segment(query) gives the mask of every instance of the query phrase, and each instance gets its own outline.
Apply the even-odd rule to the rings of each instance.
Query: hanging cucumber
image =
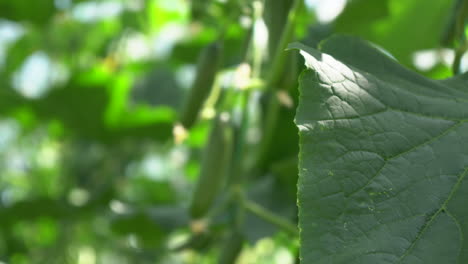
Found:
[[[206,147],[205,147],[201,163],[200,173],[193,197],[190,207],[190,213],[193,219],[198,219],[204,217],[211,207],[226,180],[227,170],[231,156],[232,134],[232,127],[226,117],[226,114],[219,114],[213,121],[213,126],[210,133]]]
[[[216,42],[209,45],[202,51],[198,60],[195,78],[182,110],[180,117],[180,122],[185,129],[190,129],[196,121],[205,101],[209,95],[214,83],[216,75],[221,63],[222,46],[220,42]]]
[[[234,231],[230,236],[223,247],[220,255],[218,264],[234,264],[236,261],[242,250],[244,239],[244,238],[240,232]]]

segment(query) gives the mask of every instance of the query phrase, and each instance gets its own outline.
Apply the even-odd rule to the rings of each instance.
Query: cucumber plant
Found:
[[[342,1],[270,0],[179,0],[91,1],[17,0],[0,2],[0,264],[58,263],[227,264],[371,264],[468,263],[467,231],[468,117],[468,37],[468,0],[346,0]]]

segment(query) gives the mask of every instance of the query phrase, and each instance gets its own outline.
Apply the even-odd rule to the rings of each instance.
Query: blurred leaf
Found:
[[[5,18],[11,20],[22,22],[29,22],[34,23],[39,25],[43,25],[47,23],[55,13],[56,9],[54,4],[54,0],[36,0],[32,1],[26,0],[0,0],[0,17]]]
[[[148,178],[140,177],[133,177],[129,183],[129,187],[127,189],[125,193],[126,199],[141,205],[170,204],[174,203],[176,200],[176,193],[174,189],[170,183],[165,181],[156,181]]]
[[[191,3],[191,16],[193,20],[198,20],[202,18],[207,16],[207,12],[211,3],[211,0],[192,0]]]
[[[249,191],[248,195],[249,199],[276,213],[288,219],[295,218],[296,214],[296,206],[294,205],[295,197],[291,197],[284,188],[282,184],[274,179],[271,175],[266,175],[266,176],[258,179],[249,186]],[[243,233],[249,242],[253,243],[262,238],[271,236],[279,231],[277,227],[250,213],[248,213],[245,220],[245,223],[243,227]]]
[[[129,235],[134,234],[144,242],[147,246],[154,247],[159,247],[165,238],[169,235],[171,231],[177,228],[186,227],[189,221],[189,217],[186,210],[182,208],[174,206],[159,206],[157,207],[149,207],[144,210],[138,210],[134,212],[115,216],[112,222],[112,230],[120,235]]]
[[[363,0],[356,0],[350,2],[344,11],[336,21],[335,28],[338,32],[349,33],[357,35],[375,43],[387,50],[399,60],[403,64],[411,67],[411,57],[412,53],[418,50],[431,49],[439,46],[444,27],[451,10],[452,1],[428,0],[387,0],[383,1]]]
[[[263,164],[268,167],[278,161],[296,154],[298,151],[298,142],[297,129],[294,122],[295,109],[283,106],[279,106],[278,115],[276,125],[273,129],[271,142]],[[294,89],[291,93],[296,94],[298,89]],[[297,96],[291,96],[291,98],[297,98]],[[277,100],[277,98],[270,98],[274,100]]]
[[[81,134],[86,137],[100,137],[105,129],[103,126],[103,117],[106,106],[108,104],[109,98],[103,83],[92,83],[84,81],[83,77],[88,77],[92,72],[76,76],[65,87],[54,89],[43,98],[32,102],[37,113],[44,119],[57,119],[64,123],[66,127],[75,133]]]
[[[14,73],[24,62],[28,56],[41,49],[42,43],[42,37],[35,31],[31,31],[25,34],[13,43],[7,50],[8,52],[6,58],[4,71],[7,78],[10,82],[12,78],[10,75]]]
[[[172,50],[171,57],[172,64],[195,64],[202,49],[210,43],[216,40],[218,37],[216,30],[212,27],[205,27],[202,31],[198,32],[191,38],[185,39],[175,44]],[[232,24],[227,27],[223,37],[223,68],[242,62],[245,58],[245,41],[248,35],[247,30],[238,24]]]
[[[298,168],[298,160],[296,154],[294,156],[277,161],[273,163],[270,169],[272,174],[278,179],[280,185],[287,191],[289,195],[295,199],[297,190]]]
[[[181,207],[174,205],[170,205],[166,206],[160,206],[152,207],[148,208],[148,215],[164,229],[164,230],[169,231],[175,230],[176,228],[187,227],[189,223],[190,219],[186,208]]]
[[[429,77],[433,79],[442,80],[440,79],[445,79],[449,78],[453,76],[452,68],[444,64],[438,63],[440,64],[436,64],[433,68],[428,71],[423,73],[424,75]]]
[[[112,223],[112,230],[116,233],[120,235],[136,235],[143,242],[145,246],[154,247],[160,245],[165,235],[163,231],[158,224],[145,214],[140,212],[135,213],[124,216],[120,216],[114,219]]]
[[[310,26],[305,37],[301,42],[302,42],[307,45],[314,48],[318,48],[320,42],[327,38],[331,36],[333,32],[333,28],[331,25],[327,24],[318,24]]]
[[[131,91],[131,103],[136,104],[145,104],[153,106],[169,106],[174,109],[178,109],[181,105],[183,96],[183,92],[178,84],[174,75],[174,71],[167,67],[161,66],[156,66],[153,70],[149,71],[146,76],[137,81]]]
[[[1,226],[7,228],[11,226],[19,220],[26,220],[33,221],[39,219],[43,217],[57,219],[62,219],[66,218],[70,213],[66,205],[58,201],[44,198],[45,199],[39,199],[24,201],[19,202],[11,206],[7,207],[0,207],[0,220]]]
[[[297,104],[298,92],[296,88],[297,84],[296,78],[298,73],[298,59],[297,54],[291,54],[288,58],[287,65],[275,90],[263,99],[270,104],[263,106],[265,116],[268,116],[268,111],[277,111],[276,118],[273,127],[268,127],[268,122],[265,117],[262,124],[265,128],[264,135],[272,134],[269,141],[264,147],[261,159],[258,166],[262,169],[266,169],[276,162],[294,155],[298,152],[298,138],[297,129],[294,123],[295,107]],[[272,104],[276,109],[271,108]]]
[[[58,233],[57,226],[55,219],[46,217],[42,217],[34,221],[32,221],[27,219],[21,220],[15,223],[13,227],[13,231],[18,238],[23,241],[31,247],[39,246],[43,247],[52,246],[55,242],[57,238]]]
[[[164,26],[169,23],[178,23],[185,22],[188,18],[188,1],[179,0],[175,0],[170,2],[157,0],[147,0],[146,9],[150,30],[160,30]]]
[[[389,5],[391,0],[374,1],[370,0],[352,0],[347,3],[344,10],[340,16],[335,20],[336,26],[337,31],[350,32],[362,30],[362,29],[367,27],[373,23],[377,23],[381,20],[387,19],[390,14]]]

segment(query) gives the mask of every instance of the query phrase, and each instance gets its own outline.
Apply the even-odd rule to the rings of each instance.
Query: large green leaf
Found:
[[[415,264],[468,263],[468,205],[468,182],[465,177],[468,172],[468,74],[445,80],[430,80],[406,69],[365,42],[349,37],[333,37],[321,44],[321,52],[295,43],[290,47],[300,49],[308,69],[303,72],[300,79],[300,102],[296,118],[300,133],[300,170],[298,190],[302,263],[311,264],[331,263],[362,264],[404,263]]]

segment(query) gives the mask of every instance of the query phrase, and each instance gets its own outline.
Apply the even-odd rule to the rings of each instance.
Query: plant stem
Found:
[[[235,208],[235,212],[234,227],[238,229],[241,229],[244,223],[245,219],[245,207],[244,207],[242,202],[244,199],[243,191],[242,190],[243,186],[239,185],[236,185],[232,187],[232,190],[234,194],[233,197],[238,200],[237,201]]]
[[[233,165],[231,171],[231,175],[230,180],[231,184],[240,184],[244,181],[245,177],[245,173],[243,161],[245,145],[246,141],[248,126],[250,118],[249,105],[250,100],[251,102],[251,89],[248,89],[243,92],[241,100],[242,112],[239,129],[238,129],[236,134],[234,150],[232,162]]]
[[[244,223],[245,217],[245,210],[240,201],[242,201],[245,177],[244,156],[247,133],[250,117],[249,107],[252,96],[252,87],[246,87],[240,94],[242,114],[238,130],[236,131],[235,144],[233,151],[233,156],[231,160],[232,164],[229,180],[231,199],[238,201],[233,207],[235,217],[234,222],[234,227],[240,229]],[[252,71],[249,77],[252,79],[256,78],[260,75],[261,59],[257,53],[259,52],[255,46],[253,35],[255,32],[254,26],[252,26],[248,36],[248,42],[245,54],[245,61],[249,61],[249,55],[251,55],[250,62]],[[254,4],[254,12],[252,15],[252,20],[256,21],[261,18],[261,13],[259,9],[259,6]]]
[[[295,27],[297,23],[297,18],[300,11],[304,5],[304,0],[295,0],[291,9],[288,14],[287,24],[284,28],[279,44],[277,47],[272,64],[273,65],[269,73],[266,83],[267,90],[273,91],[267,107],[267,114],[264,132],[260,143],[257,161],[258,167],[263,167],[273,136],[277,122],[280,109],[280,102],[276,96],[276,92],[282,86],[278,84],[281,81],[287,60],[286,61],[288,55],[285,50],[289,42],[293,40]]]
[[[241,202],[236,214],[236,225],[239,226],[243,224],[245,216],[245,209],[250,211],[265,220],[295,235],[299,234],[298,233],[296,226],[285,219],[254,203],[243,198],[243,194],[242,185],[245,180],[245,175],[246,171],[242,168],[242,157],[245,151],[244,149],[246,133],[248,127],[249,115],[248,106],[252,93],[250,88],[244,95],[243,102],[244,106],[241,123],[238,136],[238,145],[234,154],[234,167],[233,178],[235,178],[233,184],[234,200],[236,196]],[[303,8],[304,0],[294,0],[293,6],[289,12],[287,22],[283,30],[280,41],[273,58],[272,67],[266,81],[262,86],[274,91],[278,89],[272,87],[280,81],[286,60],[288,54],[284,52],[288,43],[292,41],[299,11]],[[262,167],[264,153],[272,139],[274,128],[276,124],[278,113],[280,106],[275,94],[273,94],[268,106],[267,125],[260,146],[259,158],[255,164]],[[258,65],[259,61],[254,55],[252,63],[253,69],[252,75],[255,79],[260,74]],[[254,21],[260,18],[261,13],[254,13]]]
[[[266,84],[267,89],[274,89],[275,85],[280,79],[284,70],[284,65],[286,60],[287,54],[285,50],[288,44],[292,41],[299,11],[303,8],[304,4],[304,0],[295,0],[291,9],[288,15],[287,22],[282,33],[279,44],[276,49],[272,64],[272,67],[269,73]]]
[[[264,220],[271,223],[293,235],[297,236],[298,234],[298,230],[296,226],[294,224],[280,216],[279,216],[258,204],[253,202],[246,199],[244,199],[243,204],[246,209]]]
[[[455,54],[454,61],[452,65],[452,71],[454,75],[460,74],[461,72],[461,67],[460,69],[461,63],[461,61],[463,56],[467,50],[468,43],[465,40],[463,44],[455,50]]]
[[[468,18],[468,0],[462,0],[461,6],[457,11],[456,19],[455,24],[455,37],[457,38],[458,46],[455,50],[455,56],[454,61],[452,66],[452,70],[454,75],[462,73],[460,71],[461,60],[468,47],[468,43],[467,39],[465,35],[465,25]]]

